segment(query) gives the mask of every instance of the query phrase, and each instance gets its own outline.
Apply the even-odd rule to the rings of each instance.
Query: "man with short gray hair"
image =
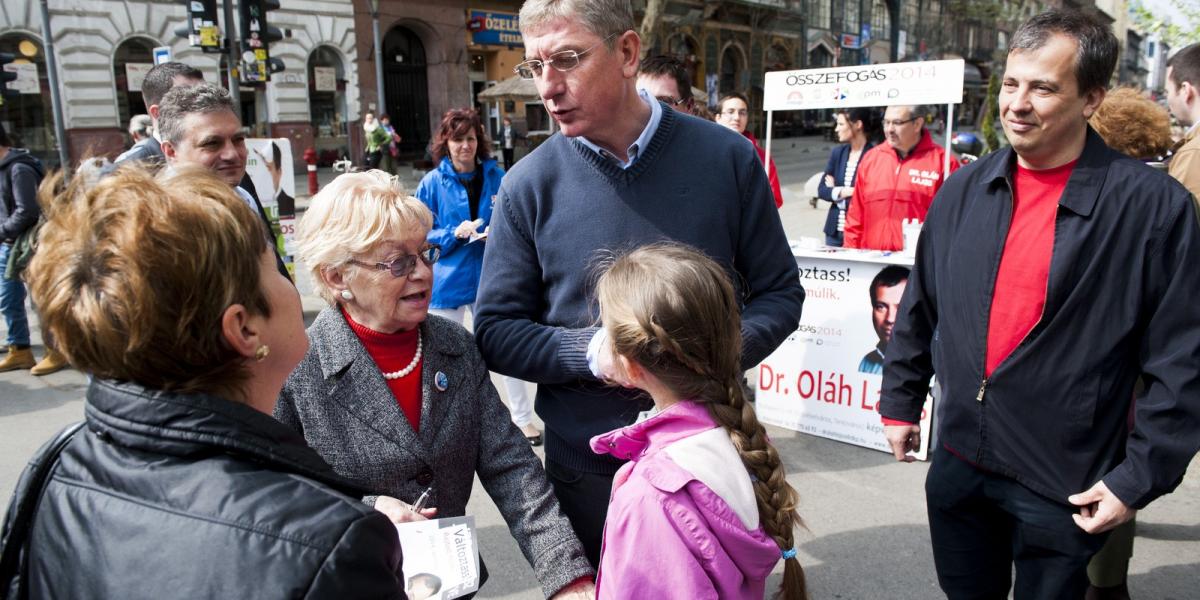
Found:
[[[592,562],[597,565],[612,479],[625,459],[592,452],[590,438],[632,423],[639,411],[652,407],[645,396],[605,383],[612,373],[607,338],[595,324],[596,306],[591,297],[589,274],[602,255],[654,242],[673,241],[691,245],[719,262],[733,275],[742,311],[743,364],[748,368],[760,362],[797,328],[804,294],[763,166],[750,141],[725,127],[679,113],[636,86],[641,46],[629,0],[528,0],[519,13],[527,60],[516,67],[517,74],[534,82],[545,105],[561,129],[508,172],[497,195],[478,294],[475,328],[477,342],[491,370],[538,384],[536,410],[545,423],[546,468],[557,497]]]
[[[904,219],[923,220],[944,180],[945,149],[934,142],[924,122],[928,112],[926,106],[888,106],[882,122],[887,143],[879,145],[864,153],[857,168],[856,182],[847,213],[844,234],[844,247],[892,251],[904,249],[902,225]],[[951,172],[958,168],[957,162],[951,160]]]
[[[247,155],[246,136],[228,90],[213,84],[203,83],[198,85],[172,88],[163,98],[159,111],[158,125],[167,166],[194,165],[209,169],[231,186],[246,203],[260,215],[268,233],[273,232],[272,224],[258,200],[238,185],[245,175]],[[281,273],[290,278],[272,235],[268,235],[269,244],[276,253],[277,265]]]
[[[178,62],[167,62],[155,66],[148,72],[142,83],[142,95],[150,121],[150,135],[119,156],[113,163],[114,168],[128,162],[144,162],[157,165],[165,161],[159,140],[155,137],[160,103],[167,92],[174,87],[195,85],[204,81],[202,72],[192,66]],[[131,119],[130,133],[133,133],[133,123]]]

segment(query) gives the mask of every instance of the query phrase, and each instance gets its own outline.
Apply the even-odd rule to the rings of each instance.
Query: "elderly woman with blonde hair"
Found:
[[[84,406],[85,428],[67,430],[37,453],[19,482],[0,538],[0,598],[146,598],[180,596],[203,598],[403,598],[400,551],[394,527],[385,516],[361,504],[362,489],[342,477],[271,414],[282,385],[307,348],[298,293],[276,267],[260,218],[223,182],[204,169],[157,180],[135,166],[122,169],[91,187],[79,176],[58,200],[49,198],[57,179],[42,188],[48,218],[27,275],[42,321],[72,365],[92,375]]]
[[[311,271],[316,289],[329,304],[308,329],[311,348],[284,388],[274,415],[297,431],[342,475],[379,494],[363,499],[398,521],[464,516],[476,474],[499,509],[549,598],[591,593],[593,573],[581,545],[558,504],[540,462],[519,429],[511,421],[470,334],[457,323],[428,313],[433,282],[432,268],[441,249],[425,239],[433,222],[429,210],[381,171],[341,175],[315,196],[297,228],[298,257]],[[427,492],[429,508],[415,513],[409,504]]]

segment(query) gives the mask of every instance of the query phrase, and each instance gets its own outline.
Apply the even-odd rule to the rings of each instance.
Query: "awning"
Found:
[[[477,101],[484,104],[509,101],[523,102],[528,103],[541,102],[535,83],[531,80],[527,80],[515,75],[495,85],[484,90],[477,94]]]

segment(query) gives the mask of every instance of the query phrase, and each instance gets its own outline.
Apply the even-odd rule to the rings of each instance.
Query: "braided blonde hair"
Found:
[[[727,432],[751,478],[762,526],[784,552],[795,547],[794,528],[803,525],[795,509],[799,495],[786,479],[783,463],[746,398],[741,381],[741,325],[739,307],[728,274],[715,262],[693,248],[676,244],[656,244],[642,247],[611,261],[599,277],[597,288],[601,320],[609,335],[614,353],[636,363],[681,397],[704,405],[712,416]],[[805,575],[795,556],[786,559],[783,583],[777,597],[793,600],[807,598]]]

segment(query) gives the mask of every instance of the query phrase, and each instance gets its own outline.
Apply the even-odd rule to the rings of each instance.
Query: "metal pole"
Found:
[[[769,110],[766,113],[767,120],[766,135],[766,141],[764,161],[764,167],[769,178],[771,174],[770,166],[771,164],[771,149],[772,137],[773,111]]]
[[[227,59],[228,64],[229,92],[240,121],[242,116],[242,107],[240,97],[240,83],[238,75],[235,71],[239,71],[240,55],[237,41],[236,30],[233,19],[233,0],[224,0],[223,4],[225,28],[225,35],[228,52]]]
[[[952,146],[952,141],[954,117],[954,103],[947,103],[947,114],[945,126],[945,132],[946,136],[944,161],[943,182],[950,176],[950,166]]]
[[[377,99],[376,116],[386,113],[387,107],[384,89],[383,68],[382,64],[383,58],[381,43],[381,39],[378,6],[379,8],[379,0],[371,0],[373,40],[374,44],[374,53],[375,73],[377,93]]]
[[[69,169],[70,165],[65,131],[61,89],[58,79],[56,56],[50,22],[50,17],[48,7],[48,0],[40,0],[42,23],[43,46],[46,54],[47,69],[57,141],[60,164],[60,168],[69,176]]]

